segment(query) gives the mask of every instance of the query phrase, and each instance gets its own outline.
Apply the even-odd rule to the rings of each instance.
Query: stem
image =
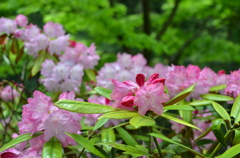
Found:
[[[160,155],[160,158],[164,158],[163,157],[158,141],[157,143],[157,140],[154,136],[153,139],[157,148],[158,151]]]
[[[210,156],[210,158],[213,158],[218,151],[222,146],[223,145],[219,142],[217,146],[214,150]],[[233,132],[232,130],[231,130],[227,132],[224,137],[224,142],[226,142],[231,136]]]
[[[84,147],[78,157],[78,158],[82,157],[81,156],[84,152],[85,148]]]

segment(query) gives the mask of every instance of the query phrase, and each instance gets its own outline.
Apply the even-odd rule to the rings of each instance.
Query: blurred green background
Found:
[[[16,15],[21,14],[26,15],[31,23],[36,24],[42,28],[46,22],[51,21],[62,24],[67,33],[71,34],[71,39],[84,43],[89,46],[93,41],[96,45],[98,51],[102,58],[100,62],[99,68],[106,62],[114,61],[118,52],[126,52],[132,54],[143,53],[151,66],[160,62],[167,65],[174,64],[181,64],[186,65],[191,64],[198,65],[202,68],[207,66],[217,71],[224,68],[229,74],[229,71],[239,69],[240,65],[240,58],[239,54],[240,48],[240,0],[202,0],[198,1],[192,0],[33,0],[29,1],[23,0],[1,0],[0,5],[0,17],[15,18]]]

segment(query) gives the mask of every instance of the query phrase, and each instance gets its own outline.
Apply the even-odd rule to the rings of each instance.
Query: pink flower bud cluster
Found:
[[[145,115],[148,110],[151,110],[160,116],[163,112],[163,107],[162,103],[166,102],[169,100],[169,96],[165,93],[164,92],[164,85],[165,79],[161,78],[159,78],[159,74],[155,73],[145,82],[145,76],[142,74],[138,74],[136,77],[136,83],[132,81],[117,82],[119,81],[113,79],[112,82],[114,86],[113,92],[111,94],[111,99],[115,101],[112,105],[115,107],[123,108],[127,109],[134,110],[133,106],[137,106],[138,110],[138,114]]]
[[[0,158],[41,158],[42,156],[41,157],[41,152],[37,152],[37,151],[30,148],[27,149],[22,151],[18,151],[18,150],[14,148],[10,148],[0,153]]]
[[[9,85],[7,85],[7,86],[1,89],[0,90],[0,99],[2,99],[4,101],[11,101],[16,98],[20,96],[20,93],[14,88]],[[23,88],[19,88],[17,87],[20,92],[22,89]]]
[[[19,130],[20,134],[40,132],[44,132],[44,134],[30,140],[29,140],[31,148],[37,151],[41,150],[45,142],[46,142],[54,136],[61,142],[65,148],[68,144],[75,144],[74,140],[66,135],[64,132],[75,133],[80,133],[80,125],[79,121],[81,120],[81,114],[71,112],[60,109],[52,104],[51,98],[42,93],[36,90],[33,94],[33,98],[28,98],[28,104],[23,106],[22,117],[22,121],[18,122]],[[82,99],[75,99],[75,95],[74,92],[63,92],[59,97],[59,99],[63,99],[83,101]],[[17,147],[21,150],[23,149],[25,145],[21,144],[22,145]]]
[[[107,63],[99,70],[97,78],[97,86],[104,87],[104,88],[113,89],[113,87],[110,79],[114,79],[119,81],[121,82],[127,80],[133,81],[135,80],[134,75],[135,77],[138,73],[142,73],[146,74],[145,72],[146,64],[146,60],[141,53],[133,56],[129,54],[125,53],[121,54],[119,53],[117,56],[117,61],[112,63]]]
[[[88,98],[88,102],[98,104],[112,106],[113,101],[110,100],[102,96],[97,97],[99,96],[93,95],[95,96],[92,96]],[[82,115],[86,117],[85,118],[84,122],[89,125],[93,125],[97,122],[98,118],[99,117],[103,114],[84,114]],[[106,127],[115,126],[119,124],[125,120],[123,119],[111,119],[103,126]]]

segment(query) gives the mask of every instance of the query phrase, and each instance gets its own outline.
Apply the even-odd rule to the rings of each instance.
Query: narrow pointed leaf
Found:
[[[93,131],[95,131],[101,127],[107,122],[108,122],[109,118],[101,118],[103,119],[99,119],[96,123],[93,129]]]
[[[109,130],[115,129],[115,128],[123,126],[129,124],[127,121],[126,123],[122,123],[118,125],[108,128],[102,131],[95,135],[96,136],[102,134],[104,132],[105,132]]]
[[[193,91],[194,91],[195,84],[187,88],[178,94],[172,99],[165,104],[167,105],[173,105],[178,102],[184,99]]]
[[[104,113],[112,111],[116,111],[115,110],[113,107],[105,105],[96,104],[87,102],[83,102],[70,100],[62,99],[55,103],[55,107],[56,106],[60,108],[69,111],[78,113],[93,114]]]
[[[233,101],[233,98],[228,96],[217,94],[203,94],[199,96],[201,97],[201,98],[210,100],[215,101]]]
[[[230,148],[221,155],[216,158],[232,158],[238,154],[240,153],[239,147],[240,149],[240,144],[238,144]]]
[[[240,109],[240,96],[239,94],[235,101],[232,107],[231,111],[230,116],[234,117],[235,119],[234,123],[238,123],[240,120],[240,111],[239,113]]]
[[[56,138],[55,137],[51,138],[48,142],[47,141],[44,145],[42,152],[42,158],[61,158],[62,156],[62,147],[61,142]]]
[[[111,96],[110,96],[112,92],[112,90],[101,87],[95,87],[94,90],[98,93],[106,98],[111,99]]]
[[[72,138],[84,147],[89,151],[94,154],[100,157],[105,158],[107,157],[102,153],[94,146],[93,142],[92,142],[89,140],[80,135],[73,133],[74,134],[67,133],[66,134]]]
[[[183,120],[190,123],[192,120],[192,111],[179,110],[179,112],[180,116],[184,119]]]
[[[190,106],[205,106],[213,104],[212,103],[212,101],[210,100],[196,100],[194,101],[189,103]]]
[[[106,143],[99,143],[102,145],[109,145],[117,149],[132,153],[132,154],[145,155],[149,155],[148,152],[145,151],[135,147],[128,145],[120,144],[118,143],[108,142]]]
[[[131,118],[135,116],[139,116],[140,114],[134,111],[111,111],[113,112],[109,112],[104,114],[97,119],[101,119],[104,118],[119,119],[124,119]]]
[[[222,131],[222,125],[225,125],[226,127],[226,122],[222,119],[217,119],[213,121],[212,124],[212,130],[215,136],[220,143],[224,146],[226,146],[224,138],[224,135]]]
[[[12,39],[11,52],[14,54],[18,54],[20,49],[19,46],[18,40],[15,38]]]
[[[194,111],[196,110],[192,107],[188,105],[169,105],[171,106],[166,106],[165,105],[164,110],[185,110],[190,111]]]
[[[229,120],[227,121],[231,122],[230,116],[229,115],[225,109],[219,104],[215,102],[212,102],[212,104],[214,108],[218,113],[224,120]]]
[[[219,86],[214,86],[209,89],[210,92],[214,92],[222,90],[226,88],[226,85],[217,85]]]
[[[240,130],[238,129],[234,129],[234,138],[232,144],[233,145],[235,145],[240,144]]]
[[[121,137],[122,137],[123,141],[127,144],[133,146],[138,145],[137,141],[124,129],[121,127],[120,127],[116,128],[116,129]]]
[[[201,140],[200,139],[205,137],[207,135],[212,131],[212,127],[210,127],[205,131],[203,131],[205,132],[201,134],[195,141]]]
[[[24,53],[24,47],[22,47],[17,54],[17,56],[15,62],[16,63],[18,63],[22,57]]]
[[[172,140],[168,138],[163,135],[158,134],[154,133],[150,133],[149,135],[151,135],[151,136],[159,138],[170,143],[175,144],[191,152],[196,155],[197,155],[202,158],[205,158],[205,156],[190,148],[179,143]]]
[[[197,129],[201,131],[199,128],[185,121],[172,116],[165,114],[161,114],[161,116],[165,118],[173,121],[187,126]]]
[[[32,76],[35,76],[39,71],[41,67],[41,63],[42,64],[44,60],[46,55],[46,51],[42,51],[38,57],[37,58],[32,68],[31,72]]]
[[[110,142],[115,142],[116,141],[116,137],[113,128],[112,130],[108,130],[108,131],[102,133],[101,135],[101,139],[103,143]],[[104,146],[104,147],[109,153],[111,151],[112,147],[110,146]]]
[[[31,139],[38,136],[42,134],[42,132],[36,132],[38,133],[34,133],[32,136],[32,133],[28,133],[21,135],[7,143],[0,148],[0,152],[4,151],[5,150],[14,146],[15,145]]]
[[[149,117],[141,116],[135,116],[130,119],[130,124],[136,128],[138,128],[144,126],[152,126],[156,124],[155,120]]]
[[[90,69],[86,69],[88,70],[85,70],[85,72],[89,79],[95,82],[96,82],[96,75],[94,71],[95,70]]]

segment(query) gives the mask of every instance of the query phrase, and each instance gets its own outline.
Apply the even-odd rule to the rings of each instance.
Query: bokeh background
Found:
[[[240,49],[240,0],[202,0],[198,1],[192,0],[33,0],[29,1],[23,0],[1,0],[0,5],[0,16],[14,19],[18,14],[22,14],[26,15],[31,23],[36,24],[41,28],[46,23],[50,21],[62,24],[67,33],[71,34],[71,39],[84,43],[89,46],[93,42],[96,44],[98,52],[101,56],[101,60],[98,66],[99,69],[106,62],[110,62],[115,61],[117,52],[126,52],[132,54],[143,53],[151,66],[160,62],[166,65],[177,64],[185,65],[192,64],[197,65],[202,68],[207,66],[216,71],[223,69],[229,74],[229,71],[239,69],[240,65],[240,57],[239,53]]]

